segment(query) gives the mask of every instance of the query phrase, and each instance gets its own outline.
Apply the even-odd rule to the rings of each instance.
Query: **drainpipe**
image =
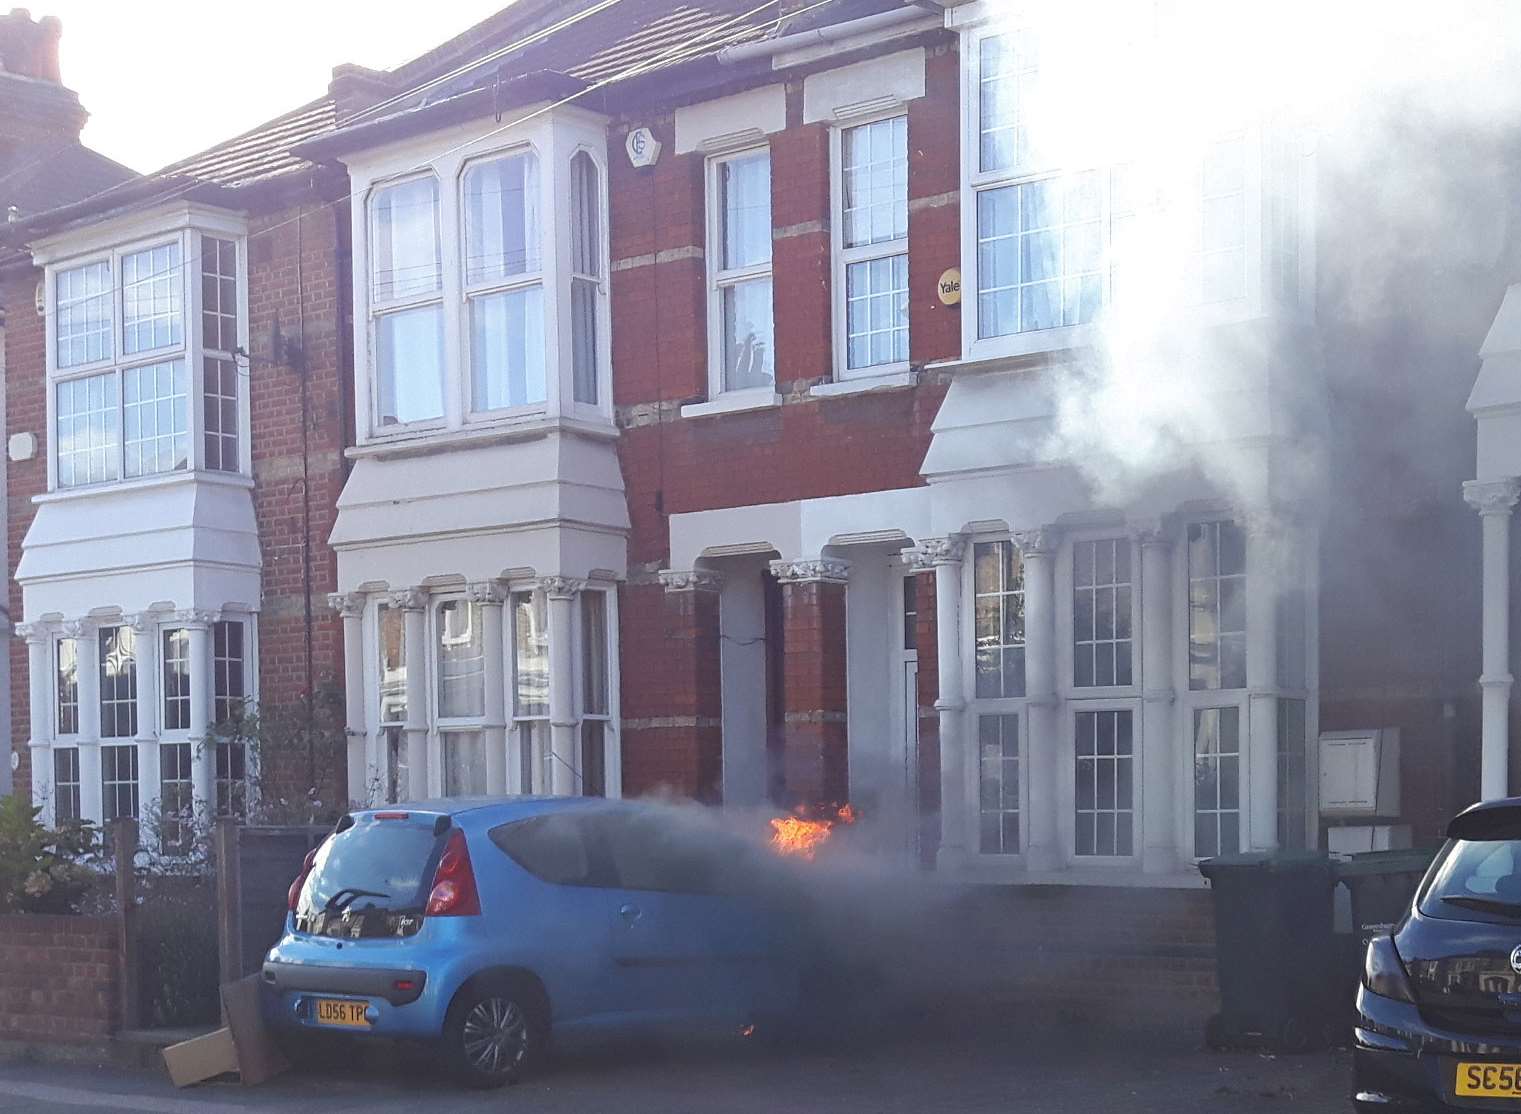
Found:
[[[808,47],[830,43],[846,38],[898,26],[934,14],[914,5],[828,26],[722,48],[716,56],[720,63],[732,64]]]

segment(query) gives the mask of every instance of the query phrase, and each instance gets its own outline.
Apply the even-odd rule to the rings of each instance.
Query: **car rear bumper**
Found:
[[[1354,1095],[1362,1109],[1412,1110],[1417,1109],[1521,1109],[1521,1102],[1510,1100],[1461,1100],[1454,1096],[1453,1079],[1458,1061],[1521,1063],[1521,1040],[1510,1038],[1483,1038],[1442,1029],[1425,1022],[1416,1006],[1374,994],[1361,987],[1357,999],[1358,1021],[1353,1033]]]
[[[420,970],[391,968],[348,967],[293,963],[269,960],[264,963],[262,975],[264,984],[279,994],[302,991],[323,992],[340,996],[379,998],[394,1006],[407,1005],[419,1000],[426,986],[426,973]]]

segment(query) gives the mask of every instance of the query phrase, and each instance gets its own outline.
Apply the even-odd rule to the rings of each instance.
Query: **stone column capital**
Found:
[[[664,569],[659,571],[659,578],[666,592],[705,591],[710,592],[719,591],[722,586],[722,577],[720,573],[703,569],[685,570]]]
[[[174,612],[172,617],[176,623],[187,628],[209,628],[216,617],[214,612],[202,609],[187,609]]]
[[[552,576],[539,579],[539,585],[550,599],[555,599],[559,598],[568,599],[572,598],[586,586],[586,580],[562,576]]]
[[[47,641],[47,630],[41,623],[17,623],[12,626],[12,635],[29,643],[35,642],[40,643]]]
[[[1521,478],[1511,477],[1502,479],[1465,481],[1462,488],[1464,500],[1481,515],[1496,515],[1509,516],[1521,495]]]
[[[481,605],[502,605],[507,597],[506,587],[498,580],[487,580],[470,583],[467,587],[467,597],[470,602]]]
[[[965,547],[965,536],[957,534],[944,537],[921,539],[916,546],[904,551],[904,558],[916,569],[925,570],[932,569],[938,565],[948,565],[959,564],[963,558]]]
[[[331,609],[345,618],[359,617],[362,613],[366,599],[364,594],[356,592],[348,593],[329,593],[326,598],[326,602]]]
[[[1050,556],[1055,550],[1059,541],[1060,530],[1051,524],[1035,528],[1015,531],[1013,537],[1023,556],[1027,558]]]
[[[844,584],[848,579],[849,563],[840,559],[822,558],[771,561],[769,566],[771,573],[779,582],[788,583],[823,582]]]
[[[387,599],[390,607],[405,611],[423,611],[427,608],[428,594],[426,590],[416,587],[411,587],[392,590],[388,595]]]
[[[89,620],[72,620],[61,623],[61,630],[65,637],[76,639],[87,637],[96,630],[97,624]],[[42,627],[33,624],[34,628],[40,631]]]

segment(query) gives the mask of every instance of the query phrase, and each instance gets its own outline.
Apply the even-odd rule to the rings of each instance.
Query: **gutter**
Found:
[[[853,20],[758,41],[727,46],[718,51],[716,57],[721,64],[732,64],[824,44],[909,23],[934,13],[914,3],[902,8],[866,16]]]

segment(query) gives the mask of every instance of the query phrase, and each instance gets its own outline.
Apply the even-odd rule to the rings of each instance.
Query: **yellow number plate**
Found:
[[[1455,1094],[1461,1096],[1521,1099],[1521,1064],[1476,1063],[1459,1062],[1456,1069]]]
[[[336,999],[317,999],[315,1003],[315,1017],[318,1023],[323,1024],[348,1027],[369,1028],[369,1023],[365,1017],[368,1002]]]

